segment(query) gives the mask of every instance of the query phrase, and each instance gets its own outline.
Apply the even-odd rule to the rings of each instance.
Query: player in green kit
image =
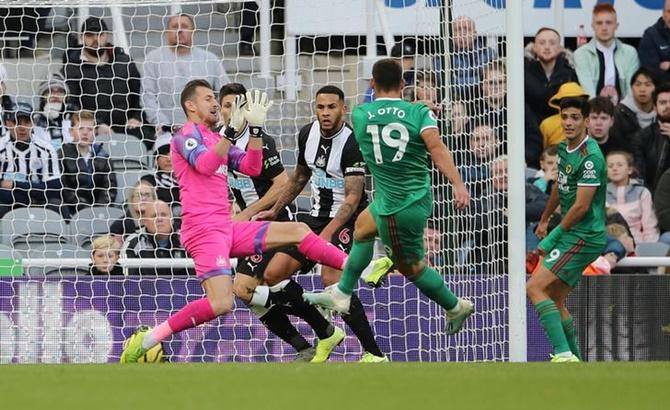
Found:
[[[527,283],[527,293],[534,306],[553,348],[552,362],[579,362],[581,359],[574,322],[565,304],[568,295],[579,281],[585,268],[601,254],[606,245],[605,209],[607,178],[607,169],[605,160],[596,141],[586,134],[589,111],[587,100],[580,98],[565,98],[560,103],[561,126],[567,138],[558,147],[559,165],[558,179],[536,230],[537,237],[542,238],[537,250],[545,255],[542,264]],[[548,220],[559,205],[562,217],[560,225],[547,234]]]
[[[461,180],[451,154],[441,140],[435,116],[426,105],[409,103],[400,99],[403,83],[401,66],[393,59],[382,59],[374,64],[372,86],[377,97],[374,102],[357,107],[352,115],[355,136],[375,184],[374,201],[358,217],[355,224],[354,241],[340,282],[326,288],[324,292],[303,294],[307,301],[341,313],[348,311],[352,293],[362,272],[372,259],[375,236],[380,236],[386,252],[401,273],[416,285],[423,294],[447,310],[447,334],[454,334],[462,328],[464,321],[475,311],[471,301],[457,298],[449,289],[439,273],[425,264],[423,238],[426,223],[432,212],[432,200],[429,152],[435,165],[452,183],[456,208],[467,208],[470,199],[468,192]]]

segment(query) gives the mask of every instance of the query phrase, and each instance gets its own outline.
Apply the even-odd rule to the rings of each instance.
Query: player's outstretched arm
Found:
[[[283,186],[282,193],[277,200],[271,209],[261,212],[256,215],[256,219],[263,220],[274,220],[278,214],[300,194],[311,177],[312,172],[307,166],[298,164],[288,182]]]
[[[456,203],[456,208],[461,209],[465,208],[469,206],[470,196],[468,191],[462,181],[458,170],[453,160],[453,156],[442,141],[439,132],[437,128],[427,128],[420,134],[430,154],[433,162],[444,176],[451,182],[454,188],[453,196]]]
[[[250,205],[244,210],[233,217],[233,220],[238,221],[246,221],[251,219],[259,213],[272,207],[277,201],[284,191],[289,180],[288,173],[284,171],[273,178],[271,187],[268,190],[260,199]]]
[[[329,240],[337,230],[349,221],[358,207],[365,190],[365,175],[353,175],[344,177],[344,200],[334,217],[323,230],[320,235],[324,239]]]
[[[242,109],[241,105],[243,100],[238,96],[235,101],[235,107],[231,115],[231,123],[236,115],[236,110],[241,110],[245,120],[248,124],[250,138],[245,153],[233,145],[229,152],[229,162],[231,167],[242,173],[252,177],[260,175],[263,165],[263,143],[262,138],[263,134],[262,129],[269,109],[273,103],[267,100],[267,94],[256,90],[253,94],[247,91],[246,98],[246,104]]]

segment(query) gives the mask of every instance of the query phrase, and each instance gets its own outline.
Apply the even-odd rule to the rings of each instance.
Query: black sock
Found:
[[[347,315],[342,315],[342,317],[345,322],[352,330],[359,340],[364,350],[376,356],[380,357],[384,356],[375,340],[374,335],[364,310],[362,303],[355,293],[351,296],[351,302],[349,312]]]
[[[302,296],[304,290],[296,281],[290,280],[286,286],[280,291],[270,293],[270,298],[274,304],[280,306],[284,312],[301,318],[311,326],[319,339],[325,339],[333,334],[334,329],[328,320],[324,318],[318,310],[312,305],[304,301]]]
[[[312,347],[297,330],[290,321],[285,313],[277,306],[273,306],[269,311],[259,318],[266,328],[290,345],[298,352]]]

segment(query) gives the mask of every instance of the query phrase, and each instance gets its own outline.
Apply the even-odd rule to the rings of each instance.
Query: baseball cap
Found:
[[[99,17],[88,17],[84,22],[81,29],[82,33],[99,33],[109,31],[107,26],[103,19]]]
[[[3,118],[6,122],[6,120],[12,120],[20,118],[27,118],[32,120],[33,111],[33,107],[29,103],[25,102],[16,102],[10,109],[3,112]]]

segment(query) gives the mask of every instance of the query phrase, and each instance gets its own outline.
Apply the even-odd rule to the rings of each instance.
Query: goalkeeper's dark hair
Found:
[[[224,97],[228,95],[240,95],[244,96],[247,91],[246,87],[242,84],[238,83],[229,83],[222,86],[219,92],[218,99],[220,103]]]
[[[560,104],[559,106],[561,111],[568,108],[575,108],[580,110],[583,117],[586,118],[588,117],[590,110],[590,106],[586,97],[567,97],[560,100]]]
[[[212,87],[208,81],[203,79],[196,79],[188,82],[185,86],[181,93],[180,99],[180,103],[183,110],[185,114],[188,114],[185,104],[187,100],[188,101],[192,99],[196,92],[197,88],[204,87],[212,90]]]
[[[400,89],[403,78],[402,66],[400,64],[396,59],[385,58],[374,63],[372,70],[372,75],[376,85],[381,91],[390,91]]]
[[[338,96],[340,101],[344,101],[345,98],[344,93],[339,87],[332,85],[327,85],[322,87],[317,91],[315,96],[317,96],[321,94],[331,94],[336,95]]]

